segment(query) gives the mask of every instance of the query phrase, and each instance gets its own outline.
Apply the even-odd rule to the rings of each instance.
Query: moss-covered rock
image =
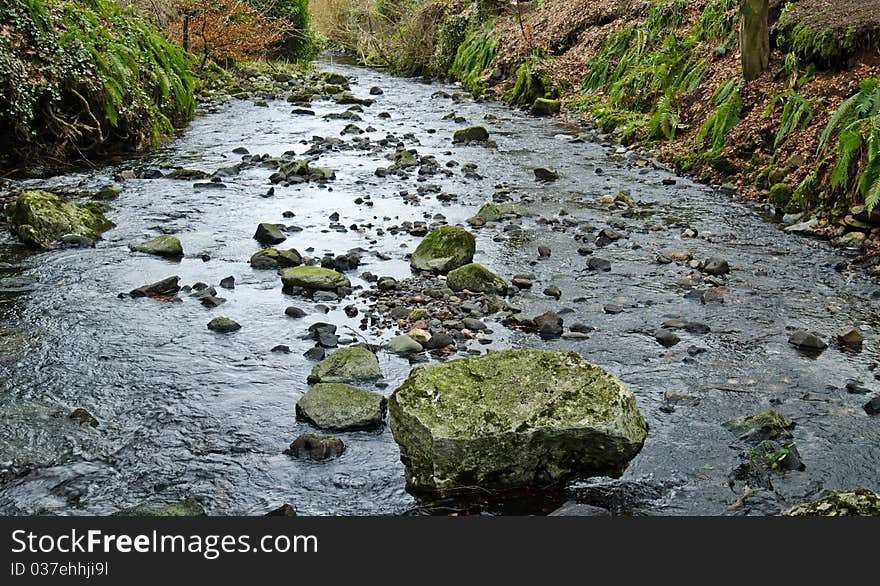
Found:
[[[793,191],[790,185],[783,183],[777,183],[771,187],[769,195],[769,200],[772,205],[780,209],[785,209],[788,205],[792,197]]]
[[[864,488],[848,491],[836,491],[825,497],[818,500],[798,505],[785,512],[786,516],[880,516],[880,495]]]
[[[725,428],[737,434],[743,439],[758,442],[766,440],[789,439],[793,437],[791,431],[795,428],[795,423],[786,418],[776,410],[768,410],[759,413],[729,420],[723,424]]]
[[[210,178],[210,174],[202,170],[190,169],[176,169],[164,175],[166,178],[178,180],[201,180]]]
[[[259,269],[292,268],[302,264],[302,257],[296,249],[282,250],[272,248],[268,248],[255,253],[249,261],[253,269]]]
[[[229,318],[225,317],[218,317],[211,320],[207,326],[209,330],[220,333],[231,333],[241,329],[241,325]]]
[[[487,293],[497,293],[502,294],[507,291],[507,284],[502,278],[478,263],[471,263],[454,270],[449,273],[447,277],[447,285],[454,291],[462,291],[466,290],[474,292]]]
[[[129,245],[132,251],[170,258],[179,258],[185,255],[180,240],[173,236],[167,235],[163,235],[142,243]]]
[[[288,291],[294,288],[300,288],[312,291],[334,291],[341,287],[351,287],[350,281],[345,275],[333,270],[320,267],[305,266],[287,269],[282,272],[282,281],[284,289]]]
[[[376,355],[365,347],[354,347],[340,348],[315,366],[308,377],[308,382],[312,384],[321,383],[345,383],[381,379],[382,373]]]
[[[479,126],[475,126],[456,131],[453,136],[453,143],[458,144],[483,143],[487,142],[491,136],[485,127]]]
[[[437,272],[443,274],[472,262],[476,249],[476,240],[474,236],[462,228],[449,226],[442,226],[431,231],[421,242],[411,257],[411,267],[417,270]]]
[[[277,245],[286,240],[286,236],[281,231],[278,225],[270,223],[260,223],[257,228],[253,237],[255,240],[264,245]]]
[[[64,236],[71,234],[95,240],[101,238],[101,233],[113,227],[112,223],[101,213],[99,205],[93,203],[80,205],[72,203],[64,198],[45,191],[36,190],[21,192],[18,197],[7,206],[6,212],[10,226],[22,241],[31,245],[47,248]]]
[[[408,490],[415,493],[448,494],[475,488],[496,490],[557,485],[577,477],[601,475],[619,477],[643,446],[649,426],[637,408],[633,394],[621,381],[572,352],[529,350],[509,350],[417,368],[389,400],[392,433],[400,447]]]
[[[375,429],[383,426],[387,409],[387,400],[382,395],[340,383],[323,383],[314,385],[297,403],[296,408],[297,417],[308,421],[319,428],[334,431],[345,431]]]
[[[205,516],[206,513],[202,505],[194,499],[187,499],[171,504],[144,504],[122,510],[114,514],[114,516],[158,517],[191,516]]]
[[[561,104],[559,100],[542,98],[537,98],[530,109],[530,113],[535,116],[552,116],[560,113],[561,109]]]
[[[489,202],[482,205],[474,217],[489,222],[496,222],[500,221],[505,217],[511,215],[526,215],[526,211],[519,206],[511,204],[497,204]]]

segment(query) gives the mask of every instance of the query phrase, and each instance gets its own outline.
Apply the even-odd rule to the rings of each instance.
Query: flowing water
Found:
[[[315,257],[363,248],[363,265],[350,276],[354,285],[370,286],[358,276],[364,270],[400,278],[410,275],[407,257],[420,239],[389,227],[415,222],[462,224],[502,186],[514,201],[536,215],[522,219],[522,231],[504,231],[505,223],[477,229],[478,261],[508,278],[519,273],[533,274],[535,286],[509,299],[531,317],[550,309],[561,311],[567,325],[580,322],[597,328],[588,339],[541,340],[538,336],[509,330],[489,316],[493,343],[477,350],[523,347],[572,349],[619,376],[631,387],[651,427],[647,442],[621,480],[593,479],[572,486],[568,495],[624,513],[690,515],[771,514],[827,489],[880,488],[880,423],[861,408],[876,391],[872,370],[877,357],[877,286],[861,274],[835,270],[845,258],[823,243],[782,232],[760,209],[733,203],[729,195],[615,155],[615,147],[571,139],[583,129],[525,116],[506,107],[433,95],[458,88],[390,77],[380,72],[324,61],[319,66],[351,76],[355,95],[366,96],[372,85],[385,90],[362,115],[370,147],[333,150],[315,163],[338,171],[336,181],[275,188],[274,197],[264,197],[272,169],[257,167],[225,179],[226,189],[202,189],[168,178],[128,180],[108,215],[116,225],[95,248],[30,253],[4,234],[0,272],[0,512],[4,514],[104,515],[143,502],[198,498],[213,515],[258,515],[289,502],[303,515],[403,514],[419,505],[404,489],[403,468],[390,431],[340,433],[349,448],[342,458],[326,462],[300,461],[281,453],[309,425],[295,420],[295,407],[313,363],[301,355],[315,343],[303,338],[311,322],[333,322],[344,335],[359,331],[360,317],[348,318],[342,307],[365,302],[354,295],[323,313],[309,300],[283,295],[276,271],[253,271],[247,261],[260,246],[251,238],[259,221],[297,225],[284,245]],[[291,115],[288,102],[270,100],[267,109],[248,101],[230,101],[197,118],[179,138],[150,156],[91,173],[71,174],[38,185],[86,188],[104,183],[125,169],[186,167],[211,172],[238,162],[237,147],[274,156],[310,149],[312,136],[337,136],[349,122],[321,117],[346,108],[329,101],[313,103],[317,117]],[[740,441],[720,424],[730,418],[774,408],[798,423],[793,435],[807,469],[773,476],[773,490],[731,507],[742,493],[729,487],[728,474],[739,463]],[[657,254],[685,250],[699,260],[720,255],[732,265],[727,302],[703,304],[680,282],[692,271],[681,264],[656,264]],[[184,295],[182,303],[117,298],[118,293],[177,274],[184,285],[235,276],[235,290],[218,289],[228,302],[213,310]],[[448,161],[477,164],[476,177],[453,165],[451,176],[376,177],[395,146],[374,147],[390,133],[422,155],[435,155],[442,170]],[[816,356],[804,355],[786,342],[793,329],[813,330],[825,339],[855,326],[867,337],[862,351],[846,353],[833,346]],[[594,253],[612,262],[611,272],[589,272],[574,237],[612,226],[627,236]],[[179,263],[130,252],[127,245],[163,233],[179,236],[188,255]],[[667,350],[650,333],[670,317],[706,323],[713,331],[703,335],[679,333],[683,342]],[[452,145],[451,135],[464,124],[446,116],[450,113],[488,127],[498,147]],[[380,358],[387,396],[408,376],[410,363],[382,352]],[[208,331],[206,322],[222,314],[243,324],[240,332],[224,336]],[[627,189],[637,205],[629,211],[615,210],[599,200]],[[97,429],[78,426],[65,416],[78,406],[88,409],[101,423]],[[535,182],[534,167],[556,166],[562,179],[550,185]],[[522,511],[548,510],[540,495],[530,495]],[[305,308],[308,318],[294,321],[283,314],[289,304]],[[848,380],[860,380],[871,395],[849,393],[844,387]],[[563,291],[559,302],[540,293],[551,283]],[[362,230],[331,229],[333,211],[343,226],[357,224]],[[537,245],[551,247],[551,258],[538,261]],[[673,406],[665,398],[668,391],[688,395]],[[290,345],[291,354],[269,352],[278,344]],[[604,313],[607,304],[623,306],[623,313]],[[683,238],[685,226],[697,230],[698,238]]]

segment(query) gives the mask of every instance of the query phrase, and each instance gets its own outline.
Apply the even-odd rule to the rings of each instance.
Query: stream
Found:
[[[317,67],[350,76],[354,95],[377,99],[356,124],[368,131],[356,139],[339,133],[352,121],[322,118],[347,108],[330,101],[314,101],[315,116],[293,115],[287,101],[230,100],[200,114],[176,140],[146,156],[93,171],[23,183],[46,188],[97,188],[125,170],[188,168],[211,172],[241,161],[234,149],[275,156],[311,149],[313,136],[342,138],[347,146],[322,152],[315,164],[336,170],[336,180],[280,186],[267,198],[271,169],[255,165],[224,179],[222,190],[166,178],[128,179],[107,215],[117,225],[93,248],[31,253],[5,231],[0,247],[0,515],[106,515],[142,503],[197,498],[211,515],[262,515],[288,502],[302,515],[394,515],[432,511],[405,492],[403,467],[390,431],[337,433],[349,447],[341,458],[324,462],[300,461],[281,453],[298,436],[314,428],[296,420],[295,407],[314,363],[302,355],[315,344],[306,331],[316,321],[336,324],[340,336],[379,344],[400,332],[359,328],[368,301],[355,293],[343,301],[319,303],[283,294],[277,272],[251,269],[248,260],[261,247],[252,237],[260,221],[296,225],[282,246],[316,258],[361,249],[361,266],[348,274],[354,287],[370,288],[362,272],[402,279],[411,276],[408,257],[421,239],[400,226],[411,223],[464,225],[482,204],[498,196],[529,211],[516,226],[508,220],[470,229],[477,237],[477,261],[506,278],[528,273],[535,285],[507,299],[529,317],[556,310],[568,325],[580,323],[596,328],[586,336],[547,339],[501,325],[501,314],[485,317],[490,339],[467,342],[473,353],[514,347],[574,350],[628,383],[651,428],[646,443],[621,479],[594,478],[573,483],[563,495],[529,495],[512,507],[483,507],[482,513],[548,513],[568,498],[629,515],[769,515],[833,489],[880,488],[880,420],[868,416],[862,407],[880,388],[872,371],[878,360],[878,285],[860,273],[840,270],[848,258],[823,242],[784,232],[762,208],[734,202],[729,194],[638,162],[639,154],[593,140],[585,129],[465,98],[449,99],[461,88],[400,78],[324,57]],[[742,500],[742,485],[732,487],[727,476],[740,463],[741,441],[722,425],[726,420],[774,408],[796,423],[793,437],[806,469],[773,475],[773,489]],[[657,255],[679,251],[701,260],[719,256],[731,264],[724,303],[702,303],[686,263],[658,264]],[[182,284],[209,283],[228,301],[213,310],[182,294],[180,303],[116,297],[123,292],[178,274]],[[400,142],[438,160],[438,174],[377,177]],[[819,354],[805,354],[787,342],[793,330],[813,331],[830,344],[836,334],[854,327],[866,337],[861,351],[845,351],[834,344]],[[131,252],[128,245],[163,233],[179,236],[187,255],[179,262]],[[383,385],[366,387],[389,396],[409,374],[410,361],[380,351]],[[709,325],[709,333],[676,331],[682,342],[665,349],[651,333],[669,319]],[[485,125],[498,147],[452,145],[452,132],[469,125]],[[228,316],[243,325],[234,335],[217,335],[205,326],[215,316]],[[585,242],[612,265],[609,272],[587,270]],[[66,416],[83,407],[100,421],[98,428],[81,427]],[[532,170],[551,165],[559,171],[559,181],[539,183]],[[607,227],[625,236],[596,249],[594,240]],[[616,208],[601,200],[627,191],[635,204]],[[286,306],[305,309],[304,320],[285,317]],[[235,289],[219,289],[220,279],[235,276]],[[551,284],[562,290],[559,300],[542,293]],[[362,312],[350,318],[342,308],[352,303]],[[539,260],[538,245],[550,247],[551,257]],[[281,343],[290,347],[290,354],[269,351]],[[368,96],[374,85],[385,94]]]

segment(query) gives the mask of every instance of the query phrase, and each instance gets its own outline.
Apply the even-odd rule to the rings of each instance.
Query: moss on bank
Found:
[[[149,25],[122,15],[115,4],[107,0],[10,0],[0,5],[0,150],[4,154],[3,167],[39,159],[60,164],[116,149],[128,149],[154,145],[191,118],[194,109],[193,84],[190,56]]]

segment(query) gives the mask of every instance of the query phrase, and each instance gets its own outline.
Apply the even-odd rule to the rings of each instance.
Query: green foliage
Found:
[[[590,69],[582,84],[584,92],[602,95],[604,104],[612,110],[625,110],[638,114],[648,114],[638,117],[646,122],[647,137],[653,140],[674,138],[680,124],[676,104],[680,95],[690,92],[699,87],[710,66],[710,60],[706,43],[728,39],[733,33],[737,13],[735,0],[711,0],[700,19],[683,37],[676,36],[676,30],[684,24],[688,2],[680,0],[659,1],[651,7],[643,23],[633,23],[610,35],[590,62]]]
[[[469,32],[464,41],[459,47],[454,61],[450,70],[451,75],[460,81],[465,88],[476,94],[480,94],[482,90],[482,78],[485,72],[494,60],[497,50],[497,41],[493,36],[491,22]]]
[[[323,44],[320,37],[311,26],[311,14],[309,10],[309,0],[245,0],[249,4],[271,18],[283,18],[292,25],[292,29],[274,50],[275,56],[282,57],[293,60],[301,60],[308,61],[314,58],[320,50]]]
[[[780,469],[782,463],[787,457],[791,450],[791,445],[786,446],[781,446],[777,449],[771,449],[767,448],[763,449],[752,448],[750,454],[750,458],[754,464],[768,469],[772,471],[776,471]]]
[[[779,117],[779,126],[774,141],[774,148],[778,148],[785,140],[790,133],[805,128],[813,118],[814,113],[811,101],[794,90],[788,90],[774,95],[765,111],[763,116],[768,117],[775,114],[781,105],[782,111]]]
[[[867,210],[873,210],[880,202],[880,78],[867,78],[860,83],[860,91],[844,102],[831,118],[820,138],[818,150],[819,154],[826,153],[834,164],[830,180],[831,189],[836,192],[859,196],[863,199]]]
[[[824,68],[830,68],[843,63],[854,54],[857,48],[855,31],[851,29],[840,31],[833,29],[827,29],[818,31],[805,24],[797,24],[785,29],[781,30],[777,36],[777,46],[794,53],[801,59]]]
[[[732,79],[717,90],[712,98],[711,103],[717,107],[701,127],[696,136],[696,146],[701,149],[705,149],[708,140],[710,153],[715,156],[723,149],[726,137],[730,130],[740,122],[739,116],[744,108],[739,91],[739,84],[736,79]]]
[[[74,2],[58,0],[9,0],[0,6],[0,84],[0,151],[10,152],[12,144],[20,160],[30,157],[64,157],[108,144],[147,145],[154,144],[192,116],[194,106],[191,58],[149,25],[122,17],[114,3],[107,0],[85,0]]]
[[[512,104],[524,107],[530,107],[539,98],[549,98],[555,96],[555,92],[542,66],[543,57],[536,53],[530,56],[521,64],[516,73],[516,80],[514,88],[505,95],[505,99]]]

